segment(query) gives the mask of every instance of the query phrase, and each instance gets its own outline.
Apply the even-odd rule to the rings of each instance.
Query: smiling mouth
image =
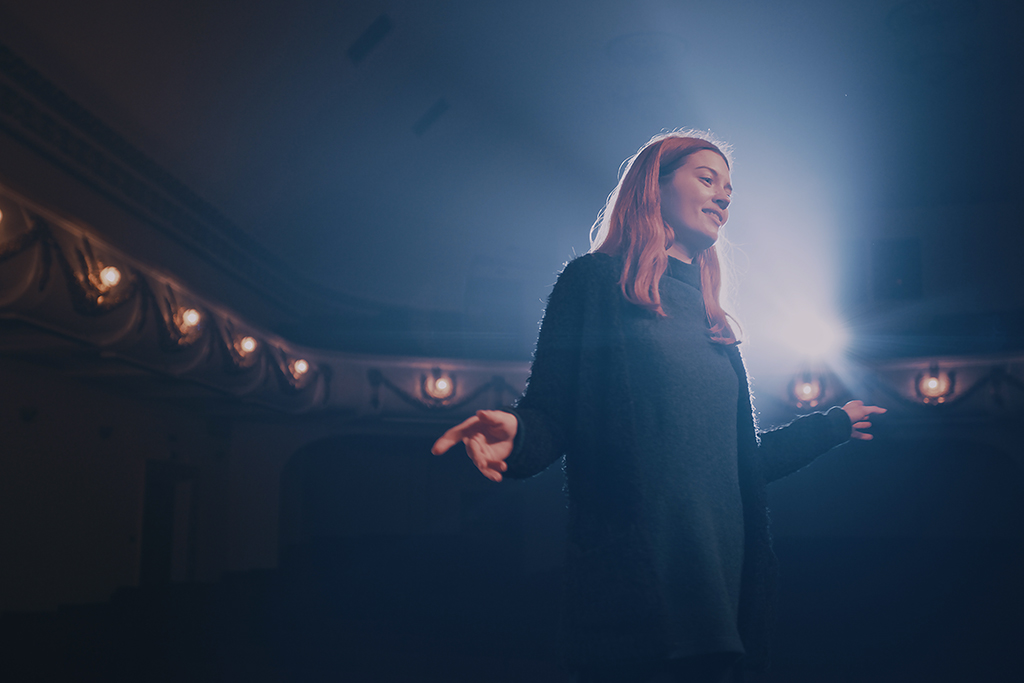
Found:
[[[714,216],[717,220],[720,225],[723,223],[723,215],[717,211],[709,209],[705,209],[703,212],[710,215]]]

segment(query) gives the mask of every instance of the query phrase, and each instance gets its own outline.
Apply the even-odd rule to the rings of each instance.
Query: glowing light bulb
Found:
[[[255,350],[257,346],[257,342],[252,336],[247,336],[240,340],[239,345],[240,350],[245,353],[251,353]]]
[[[293,373],[297,377],[305,374],[309,369],[309,365],[307,361],[303,359],[297,359],[292,364]]]
[[[422,390],[426,396],[432,399],[442,401],[448,399],[454,394],[455,388],[454,380],[450,376],[441,374],[441,370],[436,368],[433,372],[433,376],[423,376],[421,386]]]
[[[950,373],[944,372],[940,372],[937,368],[933,368],[927,375],[921,375],[917,381],[917,391],[920,397],[927,403],[943,403],[946,399],[953,391],[953,378]]]
[[[183,326],[187,329],[197,326],[199,324],[201,317],[199,313],[196,309],[187,309],[182,314],[182,318]]]
[[[118,268],[111,266],[106,266],[100,272],[100,280],[105,287],[112,288],[116,286],[121,281],[121,274]]]
[[[795,378],[790,389],[792,397],[797,402],[798,406],[806,405],[815,406],[824,393],[824,381],[822,377],[803,373]]]

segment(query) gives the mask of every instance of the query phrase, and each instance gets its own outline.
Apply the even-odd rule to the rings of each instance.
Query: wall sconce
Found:
[[[455,393],[456,385],[455,381],[451,376],[444,372],[439,368],[434,368],[429,375],[421,375],[421,391],[424,398],[433,402],[444,402],[453,397]]]
[[[122,278],[120,270],[113,266],[106,266],[99,272],[99,280],[102,288],[108,290],[118,285]]]
[[[244,358],[255,352],[258,347],[258,342],[251,336],[245,336],[236,339],[233,344],[235,350],[239,357]]]
[[[927,373],[921,373],[916,377],[915,388],[919,399],[926,404],[933,404],[944,403],[952,394],[955,388],[955,373],[940,371],[937,364],[933,364]]]
[[[295,380],[300,380],[310,371],[310,364],[304,359],[297,359],[290,362],[288,367],[289,371]]]
[[[191,331],[199,327],[201,320],[201,315],[195,308],[179,308],[174,317],[175,323],[179,330],[183,335],[187,335]]]
[[[790,399],[794,401],[797,408],[814,407],[818,406],[825,393],[826,384],[824,377],[816,373],[805,372],[793,378],[789,386]]]
[[[176,342],[180,345],[189,345],[196,341],[202,333],[203,328],[202,324],[203,318],[199,311],[194,308],[178,307],[175,312],[173,318],[173,323],[179,336]]]

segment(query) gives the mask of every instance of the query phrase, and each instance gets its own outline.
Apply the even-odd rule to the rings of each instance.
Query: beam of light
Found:
[[[837,356],[845,349],[848,339],[848,333],[838,321],[810,310],[795,311],[788,323],[788,328],[782,331],[789,346],[804,357],[813,360],[822,360]]]
[[[779,295],[770,309],[756,319],[760,330],[759,339],[775,349],[769,352],[775,361],[782,362],[786,356],[796,363],[830,363],[840,359],[849,341],[849,334],[843,324],[834,316],[828,313],[823,305],[808,301],[806,297],[793,296],[787,300],[784,295]]]

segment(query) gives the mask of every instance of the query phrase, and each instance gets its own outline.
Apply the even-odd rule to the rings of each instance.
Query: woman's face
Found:
[[[662,219],[675,233],[675,242],[669,249],[669,254],[689,263],[700,252],[714,244],[721,228],[728,220],[728,210],[732,189],[729,169],[721,155],[711,150],[699,150],[686,158],[685,164],[660,181]]]

